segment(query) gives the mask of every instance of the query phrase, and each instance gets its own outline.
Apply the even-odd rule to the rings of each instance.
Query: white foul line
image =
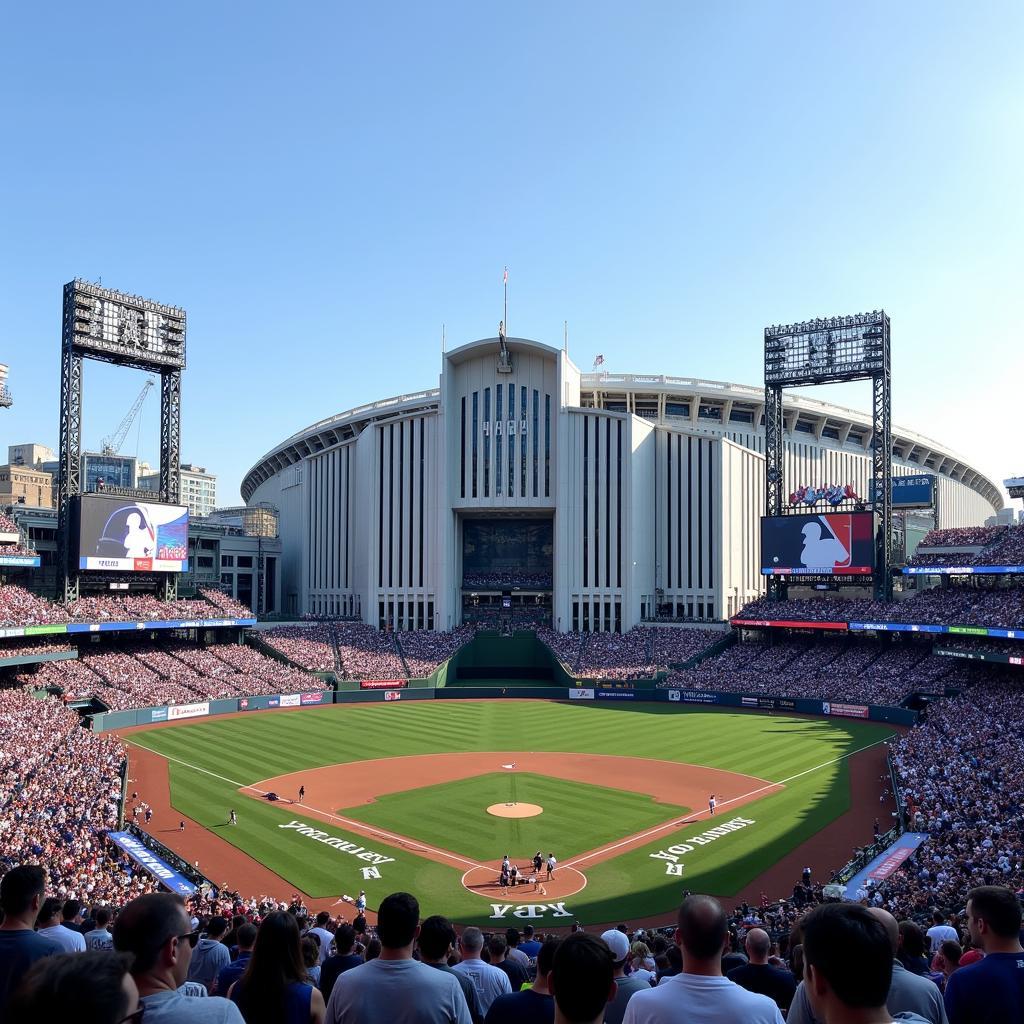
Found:
[[[563,866],[571,867],[605,854],[619,848],[697,820],[702,817],[711,818],[710,812],[702,810],[680,820],[664,823],[645,832],[636,834],[618,842],[602,848],[568,862]],[[717,808],[739,801],[744,801],[766,790],[781,786],[826,767],[846,759],[887,741],[879,740],[872,743],[781,780],[767,784],[742,795],[716,803]]]
[[[288,805],[303,808],[346,825],[355,831],[364,830],[382,838],[388,839],[401,845],[432,853],[450,860],[456,860],[473,868],[481,868],[485,866],[450,852],[441,850],[415,841],[407,837],[384,831],[364,823],[339,816],[299,802],[295,802]],[[239,789],[247,789],[265,796],[267,791],[254,786],[243,784],[170,755],[158,754],[166,759],[234,786]],[[158,753],[133,741],[123,740],[130,745],[134,745],[153,753]]]

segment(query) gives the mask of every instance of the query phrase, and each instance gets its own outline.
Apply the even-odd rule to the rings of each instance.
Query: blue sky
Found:
[[[242,475],[267,449],[309,422],[364,402],[436,385],[442,322],[451,346],[494,334],[501,314],[501,267],[510,266],[510,333],[558,344],[567,319],[571,354],[584,370],[603,352],[609,371],[654,372],[758,383],[764,324],[885,307],[892,317],[895,420],[948,443],[997,480],[1024,471],[1019,394],[1024,365],[1021,168],[1024,163],[1024,4],[996,3],[479,4],[23,4],[7,9],[0,47],[4,156],[0,164],[0,361],[9,362],[16,405],[0,415],[0,444],[57,441],[61,285],[75,275],[186,307],[189,317],[182,456],[220,474],[220,503],[235,503]],[[86,372],[85,444],[92,447],[114,429],[143,383],[142,375],[91,363]],[[159,410],[154,393],[124,449],[155,461]],[[868,408],[867,384],[829,390],[829,399]]]

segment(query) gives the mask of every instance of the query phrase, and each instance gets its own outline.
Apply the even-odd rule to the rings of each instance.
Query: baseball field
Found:
[[[651,921],[672,913],[683,889],[755,899],[763,886],[775,897],[789,891],[805,862],[821,873],[846,861],[853,846],[869,841],[872,819],[889,810],[879,799],[888,727],[860,721],[800,718],[659,704],[629,706],[492,699],[377,703],[233,715],[191,724],[127,730],[133,783],[156,812],[150,831],[216,880],[283,899],[300,890],[315,907],[330,907],[365,888],[371,909],[387,893],[403,888],[417,894],[425,913],[445,913],[461,924],[532,919],[548,927],[580,920],[588,924]],[[531,882],[503,889],[498,883],[498,865],[506,852]],[[534,873],[531,861],[537,852],[557,857],[556,871]]]

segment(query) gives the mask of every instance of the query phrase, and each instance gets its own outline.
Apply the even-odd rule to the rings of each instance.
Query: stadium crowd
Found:
[[[485,571],[468,571],[463,574],[462,589],[467,590],[496,590],[500,591],[516,589],[531,590],[550,590],[554,582],[551,572],[543,572],[522,570]]]
[[[356,622],[337,622],[335,626],[340,664],[345,677],[349,679],[393,679],[406,677],[405,669],[394,638],[394,634],[378,630],[367,624]]]
[[[338,666],[338,659],[334,628],[331,622],[320,622],[293,626],[283,626],[259,632],[258,636],[262,641],[297,665],[309,671],[334,671]]]
[[[1024,1016],[1020,905],[1013,891],[999,884],[975,887],[962,894],[963,924],[937,913],[931,957],[910,955],[920,947],[912,926],[880,908],[828,902],[784,917],[785,932],[771,932],[771,912],[744,906],[731,916],[714,897],[685,893],[673,928],[651,933],[621,925],[591,935],[575,924],[569,936],[535,934],[532,927],[487,933],[471,925],[459,933],[443,915],[421,919],[418,901],[411,893],[395,892],[381,900],[374,929],[319,913],[312,921],[301,906],[261,906],[256,914],[237,904],[230,912],[203,914],[171,893],[146,893],[115,907],[46,898],[47,876],[43,868],[27,864],[12,868],[0,881],[0,1018],[11,1024],[78,1019],[105,1024],[158,1020],[163,1024],[359,1024],[384,1020],[398,1024],[719,1024],[848,1024],[901,1020],[919,1024],[1014,1024]]]
[[[163,704],[189,703],[225,697],[314,690],[325,686],[320,680],[285,666],[249,647],[230,645],[201,648],[182,641],[164,641],[159,644],[141,643],[99,653],[84,651],[77,660],[42,663],[15,676],[15,681],[24,688],[60,690],[66,702],[97,697],[111,710],[124,710]]]
[[[1024,587],[953,587],[924,590],[905,600],[884,602],[867,599],[839,599],[817,598],[788,600],[780,609],[780,603],[766,598],[760,598],[744,606],[733,620],[739,626],[743,620],[770,621],[780,618],[818,622],[841,621],[884,622],[963,625],[1013,629],[1024,628]]]
[[[1007,526],[1001,525],[992,527],[956,528],[930,531],[918,546],[908,564],[917,566],[936,565],[963,566],[1024,565],[1024,525]],[[946,550],[933,551],[929,548],[938,548]]]
[[[932,654],[928,643],[911,642],[893,643],[864,639],[829,638],[808,640],[762,638],[758,641],[738,643],[691,669],[672,672],[659,684],[664,687],[846,701],[897,706],[913,692],[941,695],[949,688],[969,686],[980,675],[974,666],[953,659]]]

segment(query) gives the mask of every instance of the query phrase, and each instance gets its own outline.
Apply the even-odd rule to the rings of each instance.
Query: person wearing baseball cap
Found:
[[[625,969],[629,960],[631,948],[628,937],[625,933],[617,929],[611,929],[603,933],[600,937],[610,950],[614,961],[614,980],[617,987],[615,998],[608,1004],[605,1013],[605,1024],[622,1024],[627,1004],[635,992],[649,989],[651,984],[645,979],[625,976]]]

